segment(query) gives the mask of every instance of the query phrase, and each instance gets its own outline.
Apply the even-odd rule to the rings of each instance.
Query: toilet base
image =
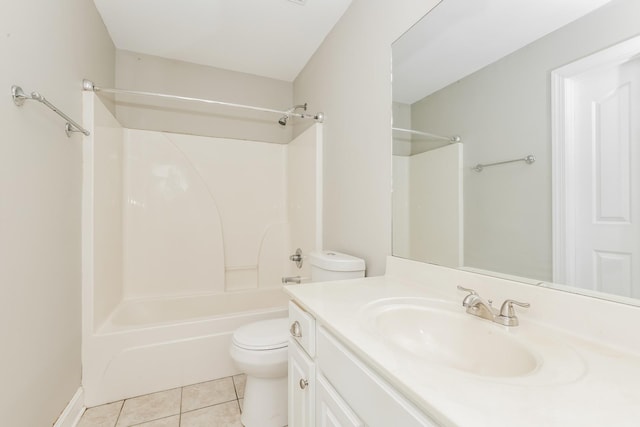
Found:
[[[246,427],[282,427],[288,425],[287,390],[287,377],[273,378],[262,378],[247,376],[246,381],[241,419],[242,424]]]

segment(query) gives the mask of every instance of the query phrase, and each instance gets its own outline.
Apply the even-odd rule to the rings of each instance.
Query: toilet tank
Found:
[[[312,282],[340,280],[360,278],[364,277],[365,269],[365,264],[364,260],[353,256],[334,251],[324,250],[326,251],[314,251],[309,254],[309,260],[311,267],[311,278]]]

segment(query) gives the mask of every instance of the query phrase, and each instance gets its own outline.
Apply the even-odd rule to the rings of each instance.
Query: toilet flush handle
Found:
[[[294,321],[291,325],[290,329],[290,333],[293,337],[298,338],[302,338],[301,327],[298,321]]]

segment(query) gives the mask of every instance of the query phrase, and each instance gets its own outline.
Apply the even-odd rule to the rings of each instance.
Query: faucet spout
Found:
[[[465,305],[467,313],[486,319],[493,321],[495,321],[495,319],[498,314],[497,310],[492,306],[491,302],[486,301],[477,295],[471,295],[469,299],[465,298],[467,305]]]
[[[499,314],[497,310],[492,305],[491,300],[487,301],[480,297],[475,290],[462,287],[458,285],[458,289],[469,293],[463,300],[462,305],[466,308],[466,312],[475,316],[494,321]]]

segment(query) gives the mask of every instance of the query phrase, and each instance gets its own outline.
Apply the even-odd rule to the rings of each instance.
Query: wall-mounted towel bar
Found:
[[[41,102],[64,119],[66,120],[65,130],[68,137],[70,137],[73,132],[80,132],[87,136],[91,133],[85,129],[73,120],[51,103],[43,96],[39,93],[34,91],[29,96],[24,92],[20,86],[12,85],[11,90],[14,103],[17,106],[22,106],[25,100],[35,100]]]
[[[450,136],[452,137],[442,136],[426,132],[408,129],[393,127],[392,130],[411,134],[416,135],[424,136],[431,139],[443,140],[447,141],[451,143],[461,142],[462,138],[459,136]]]
[[[499,165],[510,163],[523,161],[528,164],[530,164],[534,163],[536,159],[534,155],[528,155],[523,158],[492,163],[486,164],[478,164],[474,167],[471,169],[477,172],[482,172],[483,168]]]

